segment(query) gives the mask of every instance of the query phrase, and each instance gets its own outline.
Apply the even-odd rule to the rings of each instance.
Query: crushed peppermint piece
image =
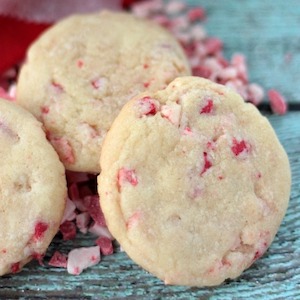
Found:
[[[233,153],[237,156],[244,152],[248,152],[249,151],[249,147],[247,143],[243,140],[238,141],[235,137],[232,141],[232,144],[231,149]]]
[[[204,107],[201,108],[200,114],[208,114],[212,112],[213,108],[213,101],[212,99],[208,99]]]
[[[11,266],[11,273],[14,273],[12,274],[19,272],[21,270],[20,263],[21,262],[15,262],[17,263],[13,263]]]
[[[67,255],[60,253],[62,252],[56,251],[55,251],[50,260],[48,263],[51,266],[56,267],[67,268]]]
[[[156,102],[158,102],[157,101],[151,98],[146,96],[141,99],[138,100],[138,105],[139,111],[141,115],[150,116],[152,116],[156,114],[158,110],[158,106]]]
[[[45,233],[48,228],[49,227],[47,223],[43,222],[38,222],[35,226],[34,237],[33,237],[35,241],[42,239]]]
[[[223,41],[216,37],[208,36],[203,26],[203,22],[206,18],[206,13],[204,8],[200,6],[190,7],[183,1],[166,1],[148,0],[150,1],[133,2],[130,8],[132,13],[140,17],[147,18],[163,26],[173,34],[181,44],[189,60],[192,70],[192,75],[203,77],[213,81],[217,83],[225,85],[240,94],[244,100],[252,103],[257,106],[262,102],[265,93],[262,87],[255,83],[249,83],[248,69],[245,55],[238,53],[234,53],[231,59],[227,60],[224,56],[223,51]],[[287,107],[285,99],[279,94],[272,92],[269,95],[270,104],[273,112],[281,115],[286,113]],[[154,115],[156,112],[149,115]]]
[[[75,212],[76,206],[73,201],[72,201],[68,198],[67,197],[66,206],[64,212],[63,218],[62,219],[61,224],[65,222],[66,221],[71,221],[75,219],[76,218],[76,214]]]
[[[203,152],[204,164],[203,168],[200,175],[203,175],[208,169],[212,167],[212,164],[208,157],[208,156],[207,152]]]
[[[77,248],[70,251],[68,255],[67,266],[67,270],[69,274],[78,275],[85,269],[89,267],[93,266],[99,263],[100,261],[100,250],[99,246],[94,246],[96,247],[87,247]]]
[[[75,238],[76,234],[76,225],[71,221],[66,221],[62,224],[61,224],[59,229],[63,236],[63,240],[71,240]]]
[[[113,247],[111,239],[110,239],[106,237],[99,237],[96,241],[96,243],[100,248],[101,253],[104,255],[109,255],[113,254]]]
[[[117,176],[118,182],[119,187],[123,186],[124,184],[129,183],[133,186],[136,186],[138,183],[138,179],[136,175],[135,170],[128,169],[124,168],[121,168],[119,171]]]
[[[70,143],[66,138],[62,137],[51,137],[51,134],[49,137],[50,142],[56,150],[61,160],[64,162],[71,164],[75,163],[75,158],[74,153],[72,147]]]
[[[80,231],[81,232],[85,234],[88,232],[88,225],[90,221],[91,218],[89,213],[87,212],[82,212],[84,213],[77,214],[76,217],[76,225],[77,227]]]
[[[98,225],[105,226],[106,224],[103,213],[100,207],[99,198],[99,196],[95,195],[91,196],[87,196],[83,199],[85,207],[87,207],[87,210],[91,217]]]
[[[96,223],[94,223],[89,227],[88,231],[93,234],[99,237],[106,237],[112,240],[114,239],[113,237],[106,226],[102,226]]]
[[[273,112],[278,114],[281,115],[285,114],[287,111],[287,104],[286,100],[277,90],[273,89],[272,89],[268,91],[268,95],[270,102],[271,108]]]

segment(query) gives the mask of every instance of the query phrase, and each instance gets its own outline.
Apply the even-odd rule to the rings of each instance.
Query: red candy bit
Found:
[[[144,64],[143,67],[145,69],[149,68],[149,65],[148,64]]]
[[[51,137],[51,134],[50,137],[50,141],[53,146],[57,151],[60,158],[63,162],[70,164],[74,164],[75,162],[75,157],[70,143],[66,138],[60,137]]]
[[[67,255],[63,254],[58,251],[55,251],[48,264],[51,266],[56,267],[67,268]]]
[[[146,88],[148,88],[150,86],[150,82],[146,82],[142,85]]]
[[[216,149],[216,145],[214,141],[208,141],[206,145],[207,149],[211,150],[215,150]]]
[[[42,106],[41,109],[42,114],[48,114],[49,112],[49,107],[47,106]]]
[[[242,153],[251,151],[250,150],[249,146],[244,140],[238,141],[235,137],[232,141],[231,151],[232,149],[232,151],[235,155],[236,156],[240,155]]]
[[[208,169],[212,167],[212,165],[211,161],[209,161],[207,152],[203,152],[204,164],[203,168],[200,174],[201,175],[203,175]]]
[[[100,206],[99,197],[98,195],[94,195],[92,196],[88,196],[84,197],[83,201],[84,205],[87,209],[87,210],[91,217],[98,225],[102,226],[106,226],[106,224],[104,216]]]
[[[71,240],[75,238],[76,236],[76,226],[73,222],[69,221],[66,221],[62,224],[61,224],[59,229],[63,236],[63,240]]]
[[[44,237],[44,233],[45,233],[49,226],[47,223],[43,222],[38,222],[35,226],[35,230],[33,238],[37,241],[38,240],[42,239]]]
[[[189,21],[192,22],[199,21],[203,21],[206,17],[205,10],[201,7],[197,7],[190,9],[187,14]]]
[[[198,76],[201,77],[206,78],[208,79],[212,74],[212,70],[209,68],[205,66],[201,65],[200,65],[198,66],[197,66],[193,68],[192,69],[192,73],[194,76]]]
[[[39,263],[39,265],[44,266],[43,260],[44,256],[44,254],[35,252],[31,254],[32,258],[38,261]]]
[[[263,176],[262,175],[261,172],[257,172],[256,174],[256,178],[259,179]]]
[[[157,105],[155,102],[155,100],[149,97],[143,97],[142,99],[138,100],[138,104],[140,109],[141,114],[147,116],[155,115],[157,113],[158,109]]]
[[[15,274],[16,273],[20,271],[21,270],[20,263],[21,262],[15,262],[17,263],[13,263],[11,266],[11,273]]]
[[[100,261],[100,251],[99,246],[94,246],[96,247],[85,247],[74,249],[69,252],[67,264],[67,269],[68,273],[75,275],[79,275],[83,270],[91,266],[98,264]]]
[[[110,239],[106,237],[99,237],[96,241],[96,243],[100,248],[101,253],[104,255],[109,255],[113,254],[113,247],[111,239]]]
[[[84,64],[83,60],[79,59],[78,61],[77,59],[77,66],[78,68],[82,68]]]
[[[192,136],[193,134],[193,133],[190,127],[186,126],[188,127],[185,127],[183,131],[183,135],[187,135]]]
[[[126,223],[127,230],[128,229],[130,229],[136,225],[137,225],[142,215],[140,211],[137,211],[131,215],[128,219]]]
[[[287,104],[286,100],[277,90],[273,89],[272,89],[268,91],[268,95],[270,102],[271,108],[273,112],[278,114],[281,115],[285,114],[287,111]]]
[[[53,88],[56,93],[62,93],[64,90],[63,86],[57,82],[56,81],[52,81],[51,84]]]
[[[1,252],[2,254],[6,254],[7,253],[7,249],[2,249]]]
[[[207,38],[204,43],[205,49],[207,55],[211,55],[216,53],[222,50],[223,46],[223,42],[220,39],[212,37],[211,38]]]
[[[212,99],[208,99],[204,107],[201,108],[200,113],[201,114],[207,114],[212,112],[214,104],[213,105],[213,101]]]
[[[95,79],[91,81],[91,85],[92,85],[94,89],[99,89],[102,85],[102,79],[100,78],[96,78],[98,79]]]
[[[117,178],[119,187],[123,186],[125,183],[129,183],[133,186],[136,186],[138,183],[138,179],[136,175],[135,170],[128,169],[124,168],[121,168],[118,173]]]

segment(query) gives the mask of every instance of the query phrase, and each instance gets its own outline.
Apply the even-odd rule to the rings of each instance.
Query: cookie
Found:
[[[8,273],[15,273],[21,270],[22,266],[33,258],[41,260],[52,239],[58,230],[65,206],[66,194],[66,186],[64,168],[57,154],[46,138],[41,124],[27,111],[13,103],[0,99],[0,155],[1,159],[0,182],[0,275]]]
[[[139,19],[128,14],[105,11],[95,14],[72,16],[60,22],[46,32],[33,44],[28,52],[27,61],[23,67],[20,74],[17,87],[17,102],[30,111],[43,123],[48,133],[48,138],[59,154],[66,168],[74,171],[99,172],[99,158],[103,139],[122,106],[135,95],[146,90],[154,91],[163,88],[178,76],[190,74],[190,69],[183,51],[177,41],[164,29],[148,21]]]
[[[107,135],[103,146],[101,158],[101,173],[98,179],[98,187],[103,211],[110,231],[130,257],[141,266],[161,279],[167,284],[198,286],[207,286],[218,285],[228,278],[236,278],[268,249],[284,216],[288,204],[291,180],[288,158],[267,119],[251,104],[245,103],[241,97],[228,88],[197,77],[183,77],[175,80],[165,89],[157,92],[141,94],[126,104],[116,119]]]

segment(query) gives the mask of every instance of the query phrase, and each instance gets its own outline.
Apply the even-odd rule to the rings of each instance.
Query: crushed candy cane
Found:
[[[169,30],[178,40],[181,44],[189,60],[192,70],[192,75],[203,77],[224,85],[232,89],[238,93],[247,101],[252,103],[257,106],[263,101],[265,94],[264,88],[255,83],[250,83],[248,79],[248,69],[245,56],[239,53],[235,53],[230,60],[225,59],[223,51],[223,41],[218,38],[207,35],[202,22],[207,19],[205,9],[199,6],[188,6],[185,1],[181,0],[166,1],[158,0],[134,2],[131,7],[132,13],[139,17],[147,18],[155,22]],[[268,94],[272,111],[278,114],[282,114],[286,113],[287,109],[285,98],[279,94],[271,90]]]
[[[75,275],[79,275],[83,270],[91,266],[98,264],[100,261],[100,249],[99,245],[94,247],[87,247],[77,248],[70,251],[68,255],[67,265],[67,269],[68,273]]]
[[[224,85],[238,92],[245,100],[259,106],[265,95],[264,89],[258,84],[249,82],[248,69],[245,55],[238,53],[234,54],[230,61],[225,58],[223,52],[223,41],[215,37],[208,36],[202,22],[208,18],[203,7],[189,7],[184,0],[164,1],[160,0],[140,1],[130,0],[126,6],[136,16],[149,19],[168,29],[177,39],[181,44],[189,60],[193,75],[203,77]],[[60,234],[63,240],[76,239],[77,234],[86,234],[94,238],[94,243],[91,243],[91,247],[77,248],[71,250],[67,255],[55,249],[48,263],[50,266],[64,268],[71,274],[78,275],[86,268],[100,263],[101,255],[113,255],[113,237],[106,226],[105,220],[102,212],[97,191],[97,176],[92,174],[66,171],[68,186],[68,197],[64,215],[60,227]],[[0,97],[14,102],[16,94],[16,83],[20,65],[16,65],[0,76]],[[277,90],[271,90],[267,93],[273,113],[282,114],[287,113],[287,104],[285,98]],[[75,159],[68,141],[62,138],[50,137],[54,145],[58,143],[64,144],[64,151],[60,153],[60,157],[72,165]],[[156,114],[159,108],[154,100],[147,97],[141,99],[140,112],[148,117]],[[247,144],[243,141],[234,140],[231,149],[236,156],[248,150]],[[135,174],[131,169],[129,173],[122,172],[118,178],[122,181],[127,180],[133,185],[139,183]],[[170,109],[162,108],[162,114],[173,123],[177,123],[177,109],[174,114]],[[208,99],[206,104],[200,108],[199,114],[211,114],[214,108],[212,100]],[[37,239],[43,235],[47,229],[47,224],[38,223],[35,229],[35,234]],[[201,176],[213,165],[206,152],[204,152],[204,164]],[[65,90],[58,82],[52,82],[52,87],[57,93],[61,93]],[[100,89],[103,83],[100,79],[96,79],[90,83],[94,89]],[[20,271],[20,263],[16,262],[10,267],[13,273]],[[78,69],[84,67],[84,61],[80,58],[77,62]],[[183,133],[187,135],[192,135],[191,129],[186,127]],[[43,113],[49,113],[49,107],[41,107]],[[35,259],[42,260],[42,255],[33,255]],[[138,218],[135,214],[129,225]],[[144,82],[145,87],[151,82]],[[146,63],[143,68],[149,68]]]

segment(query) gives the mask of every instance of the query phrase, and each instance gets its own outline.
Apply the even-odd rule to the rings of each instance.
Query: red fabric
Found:
[[[1,74],[19,62],[24,59],[27,48],[41,33],[55,21],[70,14],[83,12],[98,11],[104,8],[116,10],[122,8],[127,9],[135,2],[140,0],[88,0],[83,1],[79,0],[42,0],[1,0],[0,5],[0,74]]]
[[[16,18],[0,16],[0,35],[1,47],[0,70],[0,74],[23,59],[26,50],[29,45],[41,32],[47,28],[51,24],[43,24],[31,23],[15,19]]]

